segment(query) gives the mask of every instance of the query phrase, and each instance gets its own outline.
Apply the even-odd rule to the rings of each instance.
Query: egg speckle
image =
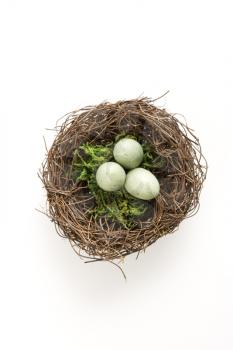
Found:
[[[143,150],[141,145],[136,140],[128,138],[124,138],[119,141],[118,141],[114,147],[113,153],[115,160],[125,168],[127,169],[131,169],[135,168],[140,165],[143,159]]]
[[[137,168],[128,172],[125,183],[125,188],[129,194],[130,193],[133,196],[140,199],[146,200],[150,200],[157,197],[159,193],[160,189],[160,186],[158,181],[156,177],[149,171],[143,168]]]
[[[115,191],[120,190],[123,186],[125,182],[126,175],[124,170],[122,166],[114,162],[106,162],[99,166],[96,173],[96,179],[98,186],[102,189],[106,191]]]

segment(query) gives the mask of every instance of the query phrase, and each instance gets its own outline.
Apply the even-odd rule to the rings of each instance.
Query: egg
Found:
[[[125,183],[125,188],[128,193],[137,198],[144,200],[150,200],[157,197],[159,193],[160,189],[160,186],[158,181],[156,177],[149,171],[143,168],[137,168],[128,172]]]
[[[127,169],[131,169],[135,168],[140,165],[143,159],[143,150],[141,145],[136,140],[128,138],[123,138],[116,143],[113,150],[113,153],[115,160],[125,168]]]
[[[115,162],[106,162],[99,166],[96,173],[96,179],[98,186],[102,189],[106,191],[116,191],[122,188],[125,182],[126,176],[125,170],[124,170],[122,166]]]

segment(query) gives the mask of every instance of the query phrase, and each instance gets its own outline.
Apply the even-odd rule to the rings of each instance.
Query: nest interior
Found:
[[[76,252],[81,256],[85,253],[90,259],[111,261],[117,258],[122,258],[129,254],[142,251],[161,237],[174,231],[185,217],[195,214],[199,206],[199,196],[206,174],[206,161],[202,154],[199,141],[190,128],[175,115],[168,113],[165,109],[161,109],[155,106],[154,100],[146,98],[140,98],[112,103],[105,102],[95,106],[89,106],[66,115],[63,123],[55,128],[57,133],[53,143],[47,154],[41,170],[41,178],[47,191],[48,215],[55,224],[58,233],[63,237],[68,238]],[[141,218],[133,229],[127,229],[102,217],[96,220],[86,214],[94,203],[93,197],[89,192],[85,182],[77,182],[69,175],[74,153],[83,143],[98,144],[105,144],[112,141],[120,133],[135,135],[145,140],[152,148],[156,154],[166,160],[165,166],[153,171],[160,183],[160,193],[158,197],[148,203],[149,210],[147,215]]]

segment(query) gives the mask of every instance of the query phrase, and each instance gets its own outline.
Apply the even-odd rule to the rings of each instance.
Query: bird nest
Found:
[[[136,252],[140,253],[159,238],[174,231],[185,217],[195,214],[198,209],[200,192],[206,175],[206,161],[202,154],[199,141],[190,128],[175,115],[169,113],[164,109],[156,107],[153,100],[146,98],[140,98],[112,103],[102,103],[96,106],[89,106],[72,112],[65,116],[65,121],[55,129],[57,133],[54,142],[48,151],[40,173],[41,178],[47,192],[47,214],[55,224],[58,233],[64,238],[68,238],[72,246],[79,255],[87,257],[92,261],[103,260],[111,261]],[[157,198],[146,202],[146,210],[129,222],[134,225],[126,225],[122,222],[102,213],[102,215],[93,215],[96,202],[96,197],[90,189],[87,182],[81,178],[79,182],[74,175],[75,153],[85,145],[102,146],[111,145],[122,135],[129,135],[145,143],[150,149],[150,160],[157,159],[157,163],[150,170],[157,178],[160,184],[160,193]]]

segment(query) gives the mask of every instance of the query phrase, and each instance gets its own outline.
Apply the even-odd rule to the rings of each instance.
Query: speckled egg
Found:
[[[98,186],[102,189],[106,191],[116,191],[121,189],[125,183],[126,175],[125,171],[122,166],[115,162],[106,162],[99,166],[96,173],[96,179]]]
[[[114,147],[113,153],[115,160],[125,168],[128,169],[132,169],[138,167],[141,163],[143,159],[143,150],[141,145],[136,140],[128,138],[124,138],[120,140],[119,140]]]
[[[159,193],[160,189],[160,186],[158,181],[156,177],[149,171],[143,168],[137,168],[132,170],[127,174],[125,184],[125,188],[129,194],[130,193],[133,196],[140,199],[146,200],[150,200],[157,197]]]

